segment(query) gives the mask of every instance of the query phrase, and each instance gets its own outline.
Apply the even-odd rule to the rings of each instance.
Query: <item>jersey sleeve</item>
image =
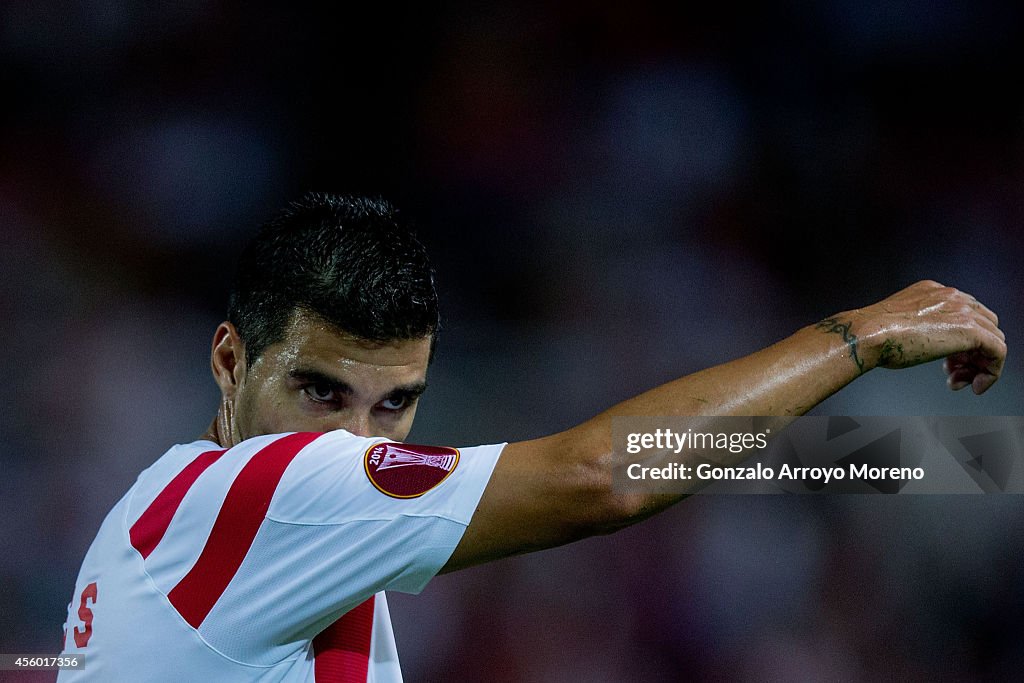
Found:
[[[363,438],[340,431],[317,435],[291,435],[263,440],[244,465],[234,464],[234,476],[197,560],[167,595],[207,642],[227,656],[256,664],[270,664],[379,590],[420,591],[452,555],[472,517],[504,444],[457,449],[418,446]],[[247,543],[232,572],[223,559],[236,557]]]

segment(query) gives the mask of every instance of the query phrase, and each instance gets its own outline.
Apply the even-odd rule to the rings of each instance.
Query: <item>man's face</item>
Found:
[[[419,397],[425,389],[431,342],[430,338],[374,344],[349,336],[314,315],[300,310],[294,314],[282,341],[267,347],[251,366],[244,368],[234,397],[233,416],[237,436],[244,439],[263,434],[299,431],[327,431],[343,429],[360,436],[380,436],[404,441],[412,426]]]

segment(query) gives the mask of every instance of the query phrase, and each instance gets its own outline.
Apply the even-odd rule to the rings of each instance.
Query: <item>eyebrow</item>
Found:
[[[332,390],[347,396],[354,394],[354,389],[346,382],[314,369],[308,368],[297,368],[288,372],[289,377],[297,381],[312,384],[323,384],[329,386]],[[417,382],[396,387],[386,394],[382,400],[401,398],[409,400],[415,399],[422,395],[427,389],[427,382]]]

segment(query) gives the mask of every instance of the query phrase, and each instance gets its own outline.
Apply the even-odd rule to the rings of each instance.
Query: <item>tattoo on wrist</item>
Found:
[[[905,359],[905,355],[903,345],[891,339],[886,339],[881,348],[879,360],[879,365],[885,366],[896,365],[903,363]]]
[[[839,334],[850,349],[850,356],[857,366],[860,373],[864,373],[864,364],[858,353],[858,339],[856,335],[851,332],[852,323],[846,322],[842,322],[835,318],[827,318],[816,324],[816,328],[822,330],[827,333],[832,333]]]

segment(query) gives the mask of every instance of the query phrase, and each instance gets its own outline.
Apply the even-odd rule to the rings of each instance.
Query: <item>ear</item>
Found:
[[[211,354],[211,367],[214,378],[221,390],[222,394],[225,398],[232,397],[243,380],[246,371],[245,348],[235,328],[232,323],[225,321],[218,326],[213,339]]]

